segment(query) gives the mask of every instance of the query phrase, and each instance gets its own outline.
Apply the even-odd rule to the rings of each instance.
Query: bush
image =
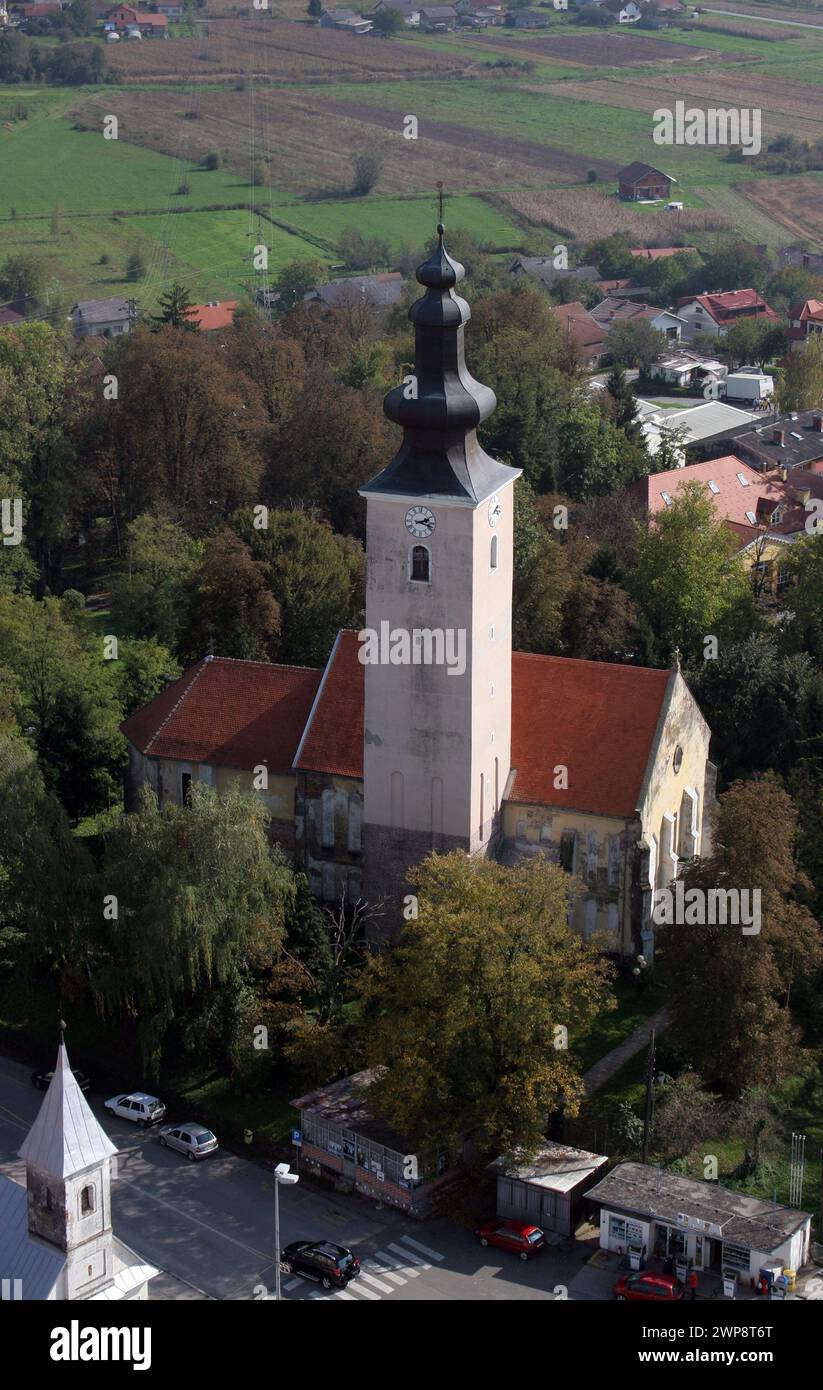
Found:
[[[132,282],[143,279],[146,273],[145,264],[141,255],[138,251],[134,251],[128,258],[126,270],[126,280]]]
[[[207,154],[204,160],[204,168],[209,171],[215,171],[220,169],[222,163],[220,153],[215,150],[210,150]]]
[[[184,179],[178,186],[176,191],[178,196],[185,196],[189,195],[191,191],[191,187],[188,181]]]

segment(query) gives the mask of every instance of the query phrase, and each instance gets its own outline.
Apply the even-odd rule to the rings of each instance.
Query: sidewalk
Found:
[[[648,1045],[653,1027],[659,1035],[668,1025],[668,1019],[665,1007],[661,1008],[628,1036],[616,1047],[597,1062],[583,1077],[586,1094],[590,1096],[603,1087],[620,1069],[623,1065]]]

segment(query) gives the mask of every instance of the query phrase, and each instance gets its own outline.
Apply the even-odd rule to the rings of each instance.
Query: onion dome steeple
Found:
[[[444,226],[437,227],[438,239],[434,252],[417,270],[416,277],[426,292],[409,309],[409,318],[415,328],[415,364],[413,376],[387,394],[383,403],[386,416],[405,430],[402,446],[387,467],[360,491],[365,495],[382,494],[463,500],[468,504],[479,503],[519,474],[486,454],[477,440],[476,427],[492,414],[497,404],[493,390],[473,379],[465,364],[464,331],[471,315],[468,303],[455,293],[455,286],[465,277],[464,267],[450,257],[444,245]]]

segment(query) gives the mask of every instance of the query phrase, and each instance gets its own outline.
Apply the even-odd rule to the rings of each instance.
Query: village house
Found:
[[[71,1071],[62,1035],[55,1068],[37,1115],[17,1155],[25,1163],[25,1186],[7,1175],[0,1175],[0,1280],[3,1300],[44,1301],[146,1301],[149,1283],[160,1271],[143,1261],[113,1234],[111,1197],[112,1159],[118,1151],[98,1122]]]
[[[442,32],[454,30],[457,23],[457,10],[450,5],[420,7],[420,27],[427,32]]]
[[[665,355],[648,368],[648,376],[653,379],[663,381],[680,389],[689,389],[700,391],[725,377],[728,370],[727,365],[717,360],[687,349],[681,349]]]
[[[635,0],[604,0],[604,8],[608,10],[620,24],[636,23],[642,17],[643,11]]]
[[[130,331],[135,317],[135,301],[120,297],[112,297],[107,299],[80,301],[74,304],[69,313],[73,334],[77,338],[92,336],[116,337]]]
[[[211,301],[203,305],[191,305],[188,320],[197,326],[201,332],[210,333],[226,330],[232,326],[239,302],[238,300],[218,302]]]
[[[591,309],[591,316],[607,333],[615,323],[645,320],[649,322],[652,328],[661,333],[671,342],[679,341],[685,325],[684,320],[671,311],[658,307],[645,304],[634,299],[618,296],[609,296]]]
[[[531,30],[541,29],[548,27],[550,20],[549,16],[538,11],[521,10],[513,11],[514,19],[514,27],[518,29]]]
[[[131,28],[138,29],[142,37],[168,37],[168,20],[165,14],[157,12],[144,12],[127,5],[119,5],[106,11],[104,18],[107,24],[113,24],[118,32],[127,31]]]
[[[687,456],[692,462],[702,456],[712,456],[732,448],[731,440],[735,432],[748,427],[759,418],[757,413],[744,411],[716,399],[680,410],[663,409],[651,402],[637,399],[637,408],[644,440],[650,453],[656,454],[664,437],[673,445],[679,457],[679,467],[686,463]]]
[[[823,301],[815,299],[808,299],[790,306],[788,316],[790,325],[786,335],[790,352],[802,346],[808,338],[823,333]]]
[[[819,409],[771,417],[767,423],[735,435],[732,449],[754,468],[763,471],[783,468],[790,470],[800,468],[814,473],[823,470],[823,414]]]
[[[510,273],[517,276],[524,275],[537,280],[546,288],[550,289],[558,282],[568,280],[597,284],[599,273],[595,265],[582,265],[574,267],[560,268],[555,266],[553,256],[517,256],[510,268]]]
[[[185,6],[181,3],[165,3],[164,0],[159,0],[156,6],[157,11],[169,20],[178,21],[183,18],[185,11]]]
[[[22,25],[33,19],[47,19],[60,14],[63,7],[57,0],[38,0],[38,3],[31,3],[11,4],[10,9],[11,15],[16,16]]]
[[[475,427],[496,408],[494,394],[470,376],[464,364],[463,336],[470,308],[452,289],[464,276],[441,242],[416,275],[426,290],[409,311],[416,330],[415,375],[424,388],[410,398],[401,384],[384,399],[385,413],[404,430],[400,447],[386,468],[360,490],[367,503],[366,628],[339,633],[323,671],[206,656],[122,724],[129,746],[128,809],[147,783],[159,797],[185,806],[193,781],[224,789],[233,781],[263,797],[272,817],[272,834],[306,873],[315,896],[329,904],[364,900],[377,910],[366,921],[367,936],[377,944],[394,942],[403,926],[402,905],[416,866],[431,850],[499,857],[505,864],[542,854],[580,878],[581,894],[570,906],[570,927],[588,937],[598,931],[614,955],[653,957],[652,893],[707,844],[715,773],[708,759],[709,730],[680,672],[512,652],[513,490],[520,471],[484,453]],[[408,652],[397,659],[384,644],[407,639]],[[448,634],[456,642],[463,632],[464,650],[449,657]]]
[[[563,304],[552,306],[551,311],[569,341],[578,350],[583,361],[589,367],[595,367],[601,364],[608,355],[608,343],[605,329],[598,323],[578,300]]]
[[[416,28],[420,26],[420,5],[413,0],[377,0],[373,11],[375,15],[387,10],[396,10],[402,15],[404,23],[407,27]]]
[[[360,35],[368,34],[373,28],[373,21],[364,18],[362,14],[347,8],[340,8],[329,11],[324,9],[320,17],[320,27],[340,30]]]
[[[369,303],[376,310],[391,307],[400,302],[403,292],[403,275],[399,272],[387,272],[347,277],[321,284],[305,294],[303,299],[308,303],[316,302],[331,307],[358,300]]]
[[[811,1218],[808,1213],[725,1188],[714,1182],[693,1180],[657,1167],[624,1161],[586,1193],[587,1201],[598,1207],[601,1249],[625,1255],[630,1246],[649,1255],[686,1262],[699,1271],[734,1270],[745,1285],[757,1280],[764,1266],[796,1271],[809,1261],[811,1244]]]
[[[811,514],[806,505],[814,499],[823,500],[823,476],[800,470],[788,474],[779,470],[769,474],[760,473],[734,454],[643,477],[631,487],[628,495],[638,500],[644,513],[651,517],[670,508],[678,491],[689,483],[699,483],[711,500],[715,511],[734,535],[758,597],[780,596],[789,582],[785,562],[787,551],[796,537],[808,534],[807,525]]]
[[[643,162],[635,161],[619,171],[617,177],[619,197],[624,200],[635,201],[652,201],[669,198],[672,183],[678,182],[673,177],[654,168]]]
[[[368,1089],[379,1074],[377,1068],[360,1072],[317,1089],[289,1102],[300,1113],[300,1169],[332,1182],[338,1191],[355,1191],[399,1209],[414,1217],[429,1215],[433,1197],[457,1177],[457,1166],[463,1154],[451,1155],[443,1151],[436,1157],[433,1173],[419,1172],[413,1146],[368,1112]]]
[[[807,270],[814,274],[823,275],[823,252],[810,252],[801,246],[785,246],[780,248],[774,253],[776,262],[779,267],[791,267]]]
[[[742,318],[760,318],[775,322],[779,322],[779,317],[753,288],[732,291],[711,293],[679,297],[676,310],[685,322],[684,337],[688,340],[698,335],[716,337],[724,336],[732,326]]]

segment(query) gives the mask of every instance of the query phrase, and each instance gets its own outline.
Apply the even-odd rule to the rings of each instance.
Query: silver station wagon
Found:
[[[178,1125],[163,1126],[159,1132],[160,1146],[172,1148],[186,1155],[189,1160],[194,1161],[216,1151],[218,1147],[218,1142],[214,1134],[199,1123],[191,1122]]]

